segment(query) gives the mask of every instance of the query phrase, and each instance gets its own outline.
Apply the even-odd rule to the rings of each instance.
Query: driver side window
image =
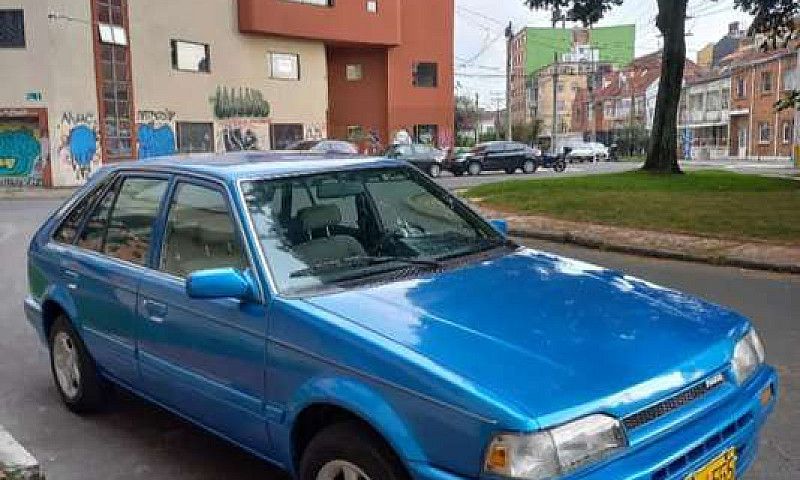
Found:
[[[179,183],[170,206],[160,264],[160,270],[182,278],[198,270],[225,268],[245,269],[248,265],[238,232],[229,211],[227,202],[223,193],[215,189],[188,183]]]

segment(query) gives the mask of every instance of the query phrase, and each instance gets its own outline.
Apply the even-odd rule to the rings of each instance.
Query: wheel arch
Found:
[[[303,388],[305,401],[296,403],[289,413],[289,459],[294,470],[297,471],[302,453],[314,436],[325,428],[339,422],[353,422],[360,425],[384,441],[389,450],[397,457],[402,465],[406,461],[424,461],[426,457],[411,430],[392,406],[375,390],[353,379],[326,379]]]
[[[67,317],[73,324],[76,328],[78,326],[75,324],[77,311],[74,303],[68,294],[57,288],[51,288],[46,291],[42,298],[42,333],[45,340],[49,339],[50,330],[55,320],[62,315]]]

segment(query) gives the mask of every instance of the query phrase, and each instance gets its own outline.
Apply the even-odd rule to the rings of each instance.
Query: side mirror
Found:
[[[254,298],[255,289],[251,277],[232,268],[223,268],[197,271],[190,274],[186,281],[186,291],[189,298],[202,299],[231,298],[248,301]]]
[[[488,220],[489,222],[495,230],[496,230],[504,236],[508,236],[508,225],[506,220],[497,219]]]

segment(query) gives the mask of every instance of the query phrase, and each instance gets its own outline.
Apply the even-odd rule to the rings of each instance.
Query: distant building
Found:
[[[579,92],[573,105],[572,126],[573,131],[582,132],[585,138],[589,138],[593,126],[597,141],[608,145],[617,141],[621,130],[642,126],[646,131],[652,128],[656,99],[661,74],[662,54],[658,51],[635,59],[620,70],[606,74],[594,95],[594,104],[590,100],[589,92]],[[687,60],[684,69],[684,78],[691,79],[698,75],[700,71],[694,62]]]
[[[699,77],[689,80],[685,83],[681,97],[678,126],[682,154],[684,158],[705,160],[728,156],[730,132],[729,126],[731,94],[730,85],[731,73],[728,68],[718,73]]]
[[[555,28],[523,28],[513,38],[511,44],[512,73],[511,98],[511,110],[512,122],[516,124],[529,122],[533,116],[551,115],[548,109],[540,107],[537,102],[542,100],[541,93],[547,88],[541,88],[537,74],[546,76],[553,73],[546,69],[553,63],[555,58],[564,63],[578,75],[578,70],[582,70],[581,75],[588,77],[593,69],[577,68],[578,63],[593,66],[595,74],[604,71],[604,65],[608,68],[617,68],[630,62],[634,58],[635,24],[607,27],[563,29]],[[564,105],[567,115],[571,110],[571,94]],[[541,132],[549,132],[549,128],[543,128]],[[574,83],[574,79],[569,79],[569,83]],[[540,116],[544,122],[548,120]]]
[[[73,186],[81,184],[103,164],[128,161],[165,154],[283,148],[298,139],[332,137],[367,141],[374,136],[384,146],[397,130],[406,130],[416,137],[450,145],[454,140],[453,50],[454,0],[366,0],[362,1],[288,0],[0,0],[0,184]]]
[[[790,90],[800,88],[797,60],[797,49],[800,43],[796,42],[788,48],[765,52],[749,49],[736,52],[724,60],[729,65],[731,82],[730,135],[729,155],[744,158],[769,159],[787,159],[791,157],[794,138],[794,111],[787,109],[781,112],[775,111],[773,104]]]

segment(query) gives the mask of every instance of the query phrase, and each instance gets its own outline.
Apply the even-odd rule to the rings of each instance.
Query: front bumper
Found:
[[[737,479],[741,478],[756,457],[759,431],[776,404],[778,392],[778,378],[773,367],[764,366],[743,386],[741,391],[730,399],[701,414],[691,421],[632,447],[625,454],[563,478],[565,480],[683,480],[729,449],[735,448],[737,453]],[[461,477],[426,464],[414,463],[408,466],[414,480],[464,480],[469,477]],[[767,388],[772,388],[772,397],[767,405],[761,404],[761,393]],[[492,476],[485,476],[486,480],[497,480]]]

